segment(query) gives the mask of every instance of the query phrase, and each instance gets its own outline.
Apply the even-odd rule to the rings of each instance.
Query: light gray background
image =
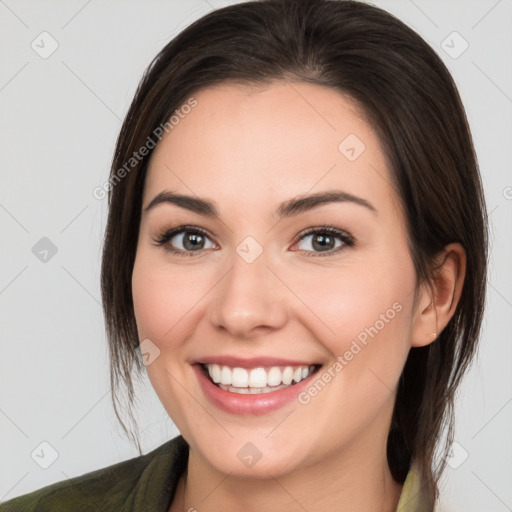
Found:
[[[54,1],[0,0],[1,187],[0,192],[1,251],[0,278],[1,377],[0,432],[0,501],[6,500],[49,484],[136,456],[136,450],[123,438],[114,418],[109,396],[108,363],[99,288],[101,243],[107,212],[107,201],[94,199],[92,190],[107,180],[115,139],[141,74],[154,55],[181,29],[213,8],[234,3],[213,1]],[[491,263],[487,312],[479,356],[461,390],[457,411],[456,447],[443,481],[441,510],[473,512],[512,511],[512,273],[511,258],[512,182],[511,164],[512,118],[512,2],[508,0],[470,1],[384,0],[374,3],[389,10],[421,34],[433,46],[450,69],[458,85],[471,124],[486,191],[491,224]],[[139,391],[139,418],[144,453],[178,434],[146,379]],[[33,254],[32,247],[43,237],[48,237],[59,251],[44,264]],[[42,53],[50,51],[53,37],[59,47],[45,59],[31,47],[31,43]],[[51,462],[52,450],[41,442],[49,443],[59,456],[46,470],[38,465]],[[466,40],[468,49],[455,58]]]

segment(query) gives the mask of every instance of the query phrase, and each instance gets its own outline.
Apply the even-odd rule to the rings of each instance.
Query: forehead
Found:
[[[164,136],[152,155],[144,189],[144,204],[148,203],[154,195],[164,189],[211,198],[220,204],[237,202],[260,209],[308,192],[337,188],[352,194],[362,196],[384,208],[397,203],[385,157],[378,137],[354,101],[334,89],[306,83],[291,83],[282,81],[262,87],[225,83],[203,89],[193,95],[197,103],[186,115],[181,115],[178,123]]]

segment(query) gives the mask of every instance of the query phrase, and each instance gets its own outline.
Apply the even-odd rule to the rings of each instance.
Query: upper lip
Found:
[[[221,356],[205,356],[194,361],[195,364],[214,364],[223,365],[231,367],[251,368],[281,366],[309,366],[319,364],[314,362],[301,360],[295,360],[273,357],[263,356],[252,358],[242,358],[234,356],[225,355]]]

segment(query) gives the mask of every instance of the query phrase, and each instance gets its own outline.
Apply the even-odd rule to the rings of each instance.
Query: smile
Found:
[[[240,416],[256,416],[270,413],[297,400],[297,396],[309,386],[314,376],[321,368],[322,364],[292,364],[276,366],[281,362],[265,360],[253,361],[245,364],[246,368],[239,366],[240,362],[231,358],[215,358],[218,362],[197,362],[192,366],[204,395],[215,407],[228,413]]]

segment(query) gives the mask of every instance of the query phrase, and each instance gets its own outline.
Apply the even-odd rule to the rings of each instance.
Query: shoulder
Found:
[[[430,500],[425,491],[419,465],[416,461],[413,461],[410,468],[403,485],[401,494],[396,512],[431,512],[434,508]]]
[[[181,435],[161,445],[149,453],[63,481],[58,482],[0,504],[0,512],[69,512],[93,511],[152,510],[165,510],[169,500],[174,493],[178,480],[185,468],[188,458],[188,445]]]

